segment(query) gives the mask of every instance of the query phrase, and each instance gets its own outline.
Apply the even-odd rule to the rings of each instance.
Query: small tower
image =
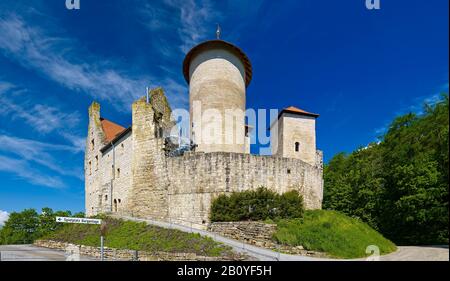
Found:
[[[272,154],[276,156],[287,158],[296,158],[312,165],[317,165],[316,148],[316,133],[315,129],[316,119],[319,115],[305,111],[295,107],[291,106],[284,109],[279,113],[277,121],[272,124],[270,128],[271,132],[271,138]],[[277,131],[273,129],[276,124],[277,126]]]
[[[234,45],[219,39],[202,42],[189,51],[183,62],[183,70],[184,76],[189,86],[191,140],[197,145],[196,151],[203,152],[228,152],[245,153],[245,121],[246,99],[246,89],[252,79],[252,68],[249,60],[243,51]],[[220,28],[216,35],[220,38]]]

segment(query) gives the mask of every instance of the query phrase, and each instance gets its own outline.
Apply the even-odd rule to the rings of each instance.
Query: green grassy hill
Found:
[[[187,233],[178,230],[168,229],[148,225],[144,223],[125,221],[108,217],[103,219],[107,227],[105,237],[105,246],[111,248],[136,250],[153,252],[155,251],[193,253],[205,256],[219,256],[231,252],[230,248],[214,241],[207,237],[203,237],[197,234]],[[50,240],[72,243],[75,244],[99,247],[100,235],[100,227],[96,225],[67,224],[60,229],[39,239]]]
[[[304,217],[301,219],[282,220],[276,221],[278,229],[273,238],[279,243],[294,246],[302,246],[308,250],[324,252],[332,257],[341,258],[358,258],[368,256],[365,249],[370,245],[375,245],[379,247],[381,254],[386,254],[396,250],[395,244],[385,238],[379,233],[366,224],[357,219],[351,218],[341,213],[334,211],[315,210],[311,211],[306,211]]]

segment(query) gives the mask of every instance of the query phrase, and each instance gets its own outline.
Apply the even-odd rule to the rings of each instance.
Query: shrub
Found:
[[[261,221],[270,219],[293,218],[302,218],[304,209],[302,196],[297,191],[293,190],[280,195],[263,187],[254,190],[250,190],[231,194],[230,196],[222,195],[213,200],[211,208],[211,221],[237,221],[248,220]]]

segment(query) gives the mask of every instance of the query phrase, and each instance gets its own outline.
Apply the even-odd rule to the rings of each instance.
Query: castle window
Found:
[[[117,178],[121,177],[120,176],[120,168],[117,168]]]
[[[117,212],[117,201],[118,200],[114,199],[114,212]]]
[[[108,195],[105,195],[105,201],[107,201],[108,197]]]
[[[95,142],[93,138],[91,141],[91,149],[93,152],[94,148]]]
[[[289,169],[287,169],[287,174],[290,174],[291,172],[291,170]]]
[[[118,199],[118,203],[120,204],[121,203],[121,199]]]
[[[298,152],[299,152],[300,144],[301,143],[297,142],[295,144],[295,151]]]
[[[99,160],[98,156],[99,155],[95,156],[95,161],[96,159],[95,164],[95,170],[98,170],[98,160]]]
[[[92,173],[92,164],[90,160],[88,164],[89,166],[89,175],[93,174]]]

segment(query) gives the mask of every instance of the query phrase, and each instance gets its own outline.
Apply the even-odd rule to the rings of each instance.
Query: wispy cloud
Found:
[[[65,187],[65,186],[61,179],[58,177],[49,176],[41,174],[40,171],[33,168],[29,165],[27,161],[12,158],[0,155],[0,171],[9,173],[13,174],[22,179],[23,179],[32,184],[42,186],[54,188],[61,188]]]
[[[25,67],[31,69],[71,90],[88,94],[94,98],[111,102],[117,110],[124,111],[128,110],[130,102],[142,93],[147,81],[152,79],[130,75],[114,66],[114,63],[100,63],[102,59],[89,56],[80,53],[80,44],[73,40],[48,34],[34,25],[30,25],[22,18],[11,13],[6,17],[0,18],[0,50],[4,55]],[[82,62],[76,59],[85,56]]]
[[[64,112],[55,107],[42,104],[35,104],[26,96],[20,94],[26,90],[16,88],[10,83],[0,81],[0,117],[9,117],[14,120],[17,119],[21,119],[33,129],[38,132],[44,134],[65,128],[70,129],[79,124],[80,117],[78,112]]]
[[[396,113],[397,116],[405,114],[410,112],[413,113],[420,115],[424,113],[424,105],[426,104],[430,105],[434,105],[441,100],[441,97],[443,92],[447,92],[448,93],[449,86],[448,82],[446,82],[437,89],[435,93],[427,96],[420,96],[414,99],[412,103],[408,106],[403,107],[401,110]]]
[[[0,211],[0,227],[4,225],[4,223],[8,220],[9,216],[9,213],[5,211],[1,210]]]
[[[4,135],[0,135],[0,144],[1,142],[0,151],[4,154],[12,154],[19,158],[17,163],[23,166],[22,162],[29,164],[37,164],[61,175],[75,177],[81,180],[83,179],[83,172],[81,168],[63,167],[52,154],[59,152],[74,154],[78,152],[78,148],[70,145],[53,144]],[[17,168],[18,171],[21,168]],[[12,165],[13,170],[15,169]],[[12,162],[12,158],[10,158]]]
[[[400,116],[409,113],[413,113],[419,115],[424,114],[424,105],[426,104],[430,105],[434,105],[441,100],[442,93],[448,93],[449,87],[448,81],[439,87],[436,93],[427,96],[423,96],[415,98],[409,106],[405,106],[395,113],[395,116]],[[377,140],[387,132],[392,121],[392,119],[380,127],[375,129],[374,133]]]
[[[204,0],[200,1],[196,0],[165,0],[161,6],[156,6],[152,4],[146,3],[140,13],[143,17],[142,22],[152,31],[157,31],[164,35],[164,31],[175,33],[179,50],[170,50],[169,45],[164,45],[160,50],[163,54],[170,55],[180,50],[184,53],[197,44],[208,37],[212,39],[214,35],[215,28],[214,24],[219,22],[223,17],[219,10],[214,7],[215,2]]]

